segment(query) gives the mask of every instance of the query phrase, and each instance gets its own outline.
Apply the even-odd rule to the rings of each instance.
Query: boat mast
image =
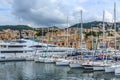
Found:
[[[43,26],[42,29],[42,47],[43,45],[43,39],[44,41],[43,36]]]
[[[43,30],[44,30],[42,26],[42,49],[44,49],[43,44],[44,39],[43,36]],[[44,56],[42,52],[42,58]]]
[[[91,51],[93,48],[93,35],[92,37],[93,33],[92,30],[93,32],[92,28],[93,26],[91,24],[91,31],[90,29],[92,38],[91,43]]]
[[[103,11],[103,48],[105,48],[105,26],[104,19],[105,11]]]
[[[83,29],[82,31],[83,26],[82,21],[82,9],[80,12],[81,21],[80,19],[81,27],[81,49],[83,47],[82,42],[82,37]]]
[[[115,43],[114,41],[115,45],[115,53],[117,48],[116,45],[116,3],[114,3],[114,23],[115,35]]]
[[[48,54],[48,49],[50,41],[50,33],[49,33],[50,31],[50,27],[48,27],[48,30],[47,30],[49,34],[48,35],[48,36],[47,40],[48,38],[47,45],[47,49],[45,53],[45,57],[48,57],[47,52]]]
[[[105,48],[106,50],[106,46],[105,33],[105,21],[104,23],[105,17],[105,11],[103,11],[103,50]],[[103,62],[105,57],[107,60],[107,55],[106,58],[104,55],[103,58]],[[101,53],[104,54],[105,55],[105,53]],[[102,52],[103,52],[103,51],[102,50]]]
[[[52,44],[54,45],[53,34],[54,30],[54,26],[53,25],[52,32],[52,38],[51,36],[52,40]],[[52,54],[53,52],[53,46],[52,48]]]
[[[76,40],[76,48],[80,46],[78,45],[77,44],[77,38],[79,42],[79,18],[78,21],[77,28],[76,35],[77,33],[76,37],[77,35]]]
[[[69,45],[68,33],[68,29],[69,25],[68,16],[67,17],[67,47],[69,47],[69,46],[68,43]]]

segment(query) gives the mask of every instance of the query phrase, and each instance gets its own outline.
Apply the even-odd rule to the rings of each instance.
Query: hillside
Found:
[[[0,25],[0,31],[4,30],[5,29],[18,30],[32,30],[32,27],[31,27],[27,25]],[[101,26],[102,27],[103,22],[101,21],[91,21],[93,22],[89,22],[83,23],[83,28],[87,28],[96,27],[100,27]],[[108,28],[114,28],[113,23],[107,22],[105,22],[105,26],[106,30]],[[77,27],[81,27],[80,23],[76,24],[75,24],[69,27],[70,28]],[[117,22],[117,31],[118,29],[119,27],[120,29],[120,23]],[[58,27],[54,27],[54,29],[60,29]],[[49,30],[47,28],[44,29]],[[53,27],[48,27],[51,28]],[[39,30],[40,30],[40,29],[39,28]]]
[[[83,23],[83,28],[87,28],[96,27],[100,26],[98,27],[102,26],[103,22],[101,21],[95,21],[91,22]],[[111,28],[109,27],[113,28],[113,26],[114,28],[113,23],[107,22],[105,22],[105,27],[107,28]],[[79,22],[78,24],[77,24],[70,26],[70,28],[73,27],[80,27],[81,26]],[[120,27],[120,23],[117,22],[116,24],[118,29]]]
[[[1,25],[0,27],[0,31],[4,30],[5,29],[18,30],[31,30],[33,29],[29,26],[25,25]]]

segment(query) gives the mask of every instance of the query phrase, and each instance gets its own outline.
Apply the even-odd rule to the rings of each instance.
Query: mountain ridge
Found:
[[[7,29],[16,30],[33,30],[33,28],[27,25],[0,25],[0,31]],[[83,28],[89,28],[90,29],[92,27],[102,27],[103,26],[103,22],[102,21],[90,21],[92,22],[87,22],[83,23]],[[105,27],[106,29],[109,28],[114,28],[114,24],[111,22],[104,22],[105,23]],[[80,26],[81,23],[77,23],[73,25],[68,27],[68,28],[81,27],[81,24]],[[119,27],[120,29],[120,22],[116,22],[117,29],[117,31]],[[56,28],[60,29],[60,28],[56,26],[52,26],[51,29],[52,27]],[[48,28],[50,28],[49,26]],[[65,27],[65,29],[66,29],[66,28]]]
[[[87,28],[96,27],[100,27],[101,26],[102,28],[103,22],[101,21],[91,21],[93,22],[89,22],[83,23],[83,28]],[[114,28],[114,23],[110,22],[104,22],[106,28],[110,27],[113,28]],[[75,24],[69,27],[70,28],[77,27],[81,27],[81,25],[80,24],[82,23],[76,23],[78,24]],[[120,22],[116,22],[117,28],[119,28],[120,26]]]
[[[0,25],[0,31],[7,29],[16,30],[32,30],[33,28],[27,25]]]

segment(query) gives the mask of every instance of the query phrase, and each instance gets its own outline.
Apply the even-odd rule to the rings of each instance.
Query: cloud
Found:
[[[103,19],[103,13],[99,14],[98,14],[88,17],[87,20],[84,20],[89,22],[92,21],[96,21],[94,20],[98,21],[102,21]],[[113,18],[114,20],[113,15],[113,14],[106,10],[105,9],[104,20],[104,21],[109,22],[113,22]]]
[[[75,2],[76,4],[77,2],[77,0],[70,0],[71,1],[69,4],[68,2],[69,0],[64,1],[65,0],[30,0],[32,1],[26,0],[13,0],[12,9],[13,7],[13,15],[17,16],[15,17],[23,21],[28,21],[35,24],[42,26],[49,26],[56,25],[61,26],[66,25],[67,16],[69,16],[69,21],[71,26],[72,25],[76,23],[75,16],[73,16],[73,12],[81,10],[81,9],[85,11],[82,7],[78,6],[80,7],[75,7]],[[84,0],[82,1],[81,2],[81,3],[85,1]],[[74,4],[70,3],[73,2]]]
[[[114,14],[112,14],[106,10],[105,13],[105,21],[109,22],[113,22],[113,18],[114,20],[113,15]]]
[[[51,26],[66,27],[67,21],[67,15],[69,18],[69,25],[72,25],[77,23],[80,22],[80,10],[83,10],[83,20],[84,22],[88,22],[98,20],[102,21],[103,10],[106,10],[105,16],[105,20],[111,22],[113,18],[113,14],[110,13],[113,13],[113,2],[116,1],[117,3],[117,14],[119,14],[120,12],[120,10],[118,4],[120,4],[120,1],[116,0],[112,1],[106,0],[91,0],[93,1],[87,0],[1,0],[0,7],[0,18],[1,16],[0,24],[5,23],[5,19],[7,24],[28,24],[40,26]],[[120,20],[120,16],[118,15],[117,16],[117,20]],[[2,20],[1,22],[2,18],[5,18],[4,23]],[[7,18],[9,19],[6,19]]]
[[[79,14],[81,9],[84,13],[86,10],[85,9],[79,6],[77,7],[75,7],[74,12],[79,12]]]
[[[47,1],[39,0],[30,0],[32,1],[26,0],[14,0],[13,7],[13,14],[19,19],[23,18],[22,19],[22,20],[29,21],[38,25],[49,26],[53,25],[64,24],[65,22],[66,15],[60,10],[58,6],[54,5],[56,2],[55,0],[51,0],[46,2]]]

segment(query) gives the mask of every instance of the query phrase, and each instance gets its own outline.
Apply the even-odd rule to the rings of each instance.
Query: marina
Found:
[[[76,0],[50,0],[46,1],[40,0],[9,0],[10,1],[5,0],[1,0],[0,7],[0,16],[1,20],[0,21],[0,80],[120,80],[120,15],[117,13],[120,13],[119,6],[120,2],[119,0],[107,1],[91,0],[93,1],[87,0],[78,1]]]

